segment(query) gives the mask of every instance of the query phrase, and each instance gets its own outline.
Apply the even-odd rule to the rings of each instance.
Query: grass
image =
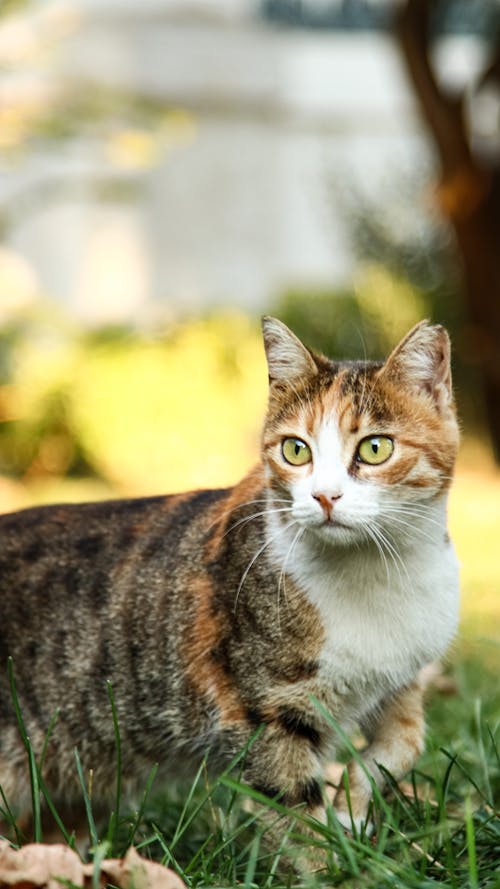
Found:
[[[400,786],[388,776],[389,792],[375,797],[372,811],[377,827],[375,836],[346,836],[330,811],[327,825],[317,825],[312,842],[330,850],[328,872],[320,876],[284,878],[279,869],[280,852],[271,855],[263,843],[264,825],[244,806],[249,794],[263,803],[263,798],[239,782],[239,760],[214,780],[210,780],[203,762],[192,784],[174,788],[168,796],[156,793],[153,768],[138,810],[129,812],[120,797],[120,736],[111,688],[109,717],[114,722],[117,754],[116,804],[106,825],[96,828],[84,775],[77,754],[74,768],[79,771],[89,827],[90,856],[97,863],[108,855],[122,855],[132,842],[144,856],[154,858],[175,869],[189,886],[230,886],[283,888],[288,885],[326,885],[349,887],[403,887],[423,889],[437,882],[455,889],[500,889],[500,694],[498,675],[472,656],[467,640],[456,649],[450,673],[457,685],[455,694],[432,692],[428,706],[428,747],[414,772]],[[18,719],[33,782],[33,812],[36,838],[43,839],[38,797],[45,797],[52,811],[54,807],[33,752],[18,708]],[[13,820],[7,800],[1,806],[5,820]],[[14,676],[11,670],[11,690],[17,706]],[[284,807],[270,803],[278,818]],[[17,842],[24,842],[18,830]]]

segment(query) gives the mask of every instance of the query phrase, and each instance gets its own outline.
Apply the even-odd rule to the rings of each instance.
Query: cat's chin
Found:
[[[318,539],[331,545],[351,545],[354,543],[359,542],[360,536],[356,528],[335,520],[334,522],[326,522],[313,526],[309,526],[308,530]]]

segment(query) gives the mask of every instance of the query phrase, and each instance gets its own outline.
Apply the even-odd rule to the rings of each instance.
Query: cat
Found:
[[[326,815],[321,769],[337,738],[329,713],[346,732],[360,726],[368,742],[363,754],[348,765],[350,807],[342,787],[335,798],[335,815],[348,830],[365,823],[372,793],[369,777],[382,786],[384,768],[398,779],[413,766],[424,745],[421,668],[444,653],[457,628],[458,566],[446,528],[446,505],[458,444],[458,428],[451,385],[449,337],[443,327],[421,321],[384,361],[333,361],[308,349],[281,321],[266,316],[262,327],[269,374],[269,402],[262,435],[261,462],[232,488],[86,504],[42,506],[0,516],[0,588],[2,596],[0,698],[0,785],[18,813],[31,807],[27,760],[14,712],[7,674],[7,657],[11,655],[20,706],[32,746],[39,756],[52,715],[60,710],[44,756],[43,777],[57,804],[82,799],[73,754],[77,747],[85,773],[93,770],[93,800],[105,799],[114,785],[116,748],[106,680],[111,680],[120,730],[123,783],[141,791],[155,761],[165,781],[197,765],[208,749],[213,768],[222,768],[248,743],[243,779],[262,794],[322,821]],[[200,429],[200,456],[203,460],[203,433]]]

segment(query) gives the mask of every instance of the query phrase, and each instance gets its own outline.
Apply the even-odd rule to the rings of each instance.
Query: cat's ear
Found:
[[[427,321],[422,321],[413,328],[392,352],[381,370],[382,375],[390,374],[403,384],[432,396],[438,406],[443,407],[451,403],[453,398],[452,391],[450,357],[450,341],[447,331],[440,325],[432,325]]]
[[[318,368],[312,355],[309,351],[284,323],[272,317],[267,316],[262,319],[262,326],[270,383],[278,383],[285,384],[291,381],[313,376],[318,373]]]

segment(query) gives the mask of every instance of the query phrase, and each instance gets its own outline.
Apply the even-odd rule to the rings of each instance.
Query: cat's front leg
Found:
[[[269,804],[250,802],[250,808],[257,813],[261,825],[265,826],[264,843],[269,850],[280,855],[280,870],[292,870],[303,873],[325,869],[327,862],[327,851],[322,846],[321,828],[316,831],[314,823],[326,824],[326,814],[321,763],[313,744],[301,735],[295,735],[275,724],[269,724],[256,741],[247,757],[243,780],[270,800]],[[289,814],[282,813],[281,806],[294,811]]]
[[[347,769],[350,809],[345,788],[341,787],[335,798],[334,807],[338,818],[349,831],[353,825],[358,829],[365,824],[372,793],[372,786],[367,771],[378,786],[383,786],[385,778],[379,764],[398,781],[412,767],[423,749],[424,743],[423,685],[418,679],[411,684],[390,697],[363,727],[369,743],[361,755],[362,764],[358,761],[352,759]]]

